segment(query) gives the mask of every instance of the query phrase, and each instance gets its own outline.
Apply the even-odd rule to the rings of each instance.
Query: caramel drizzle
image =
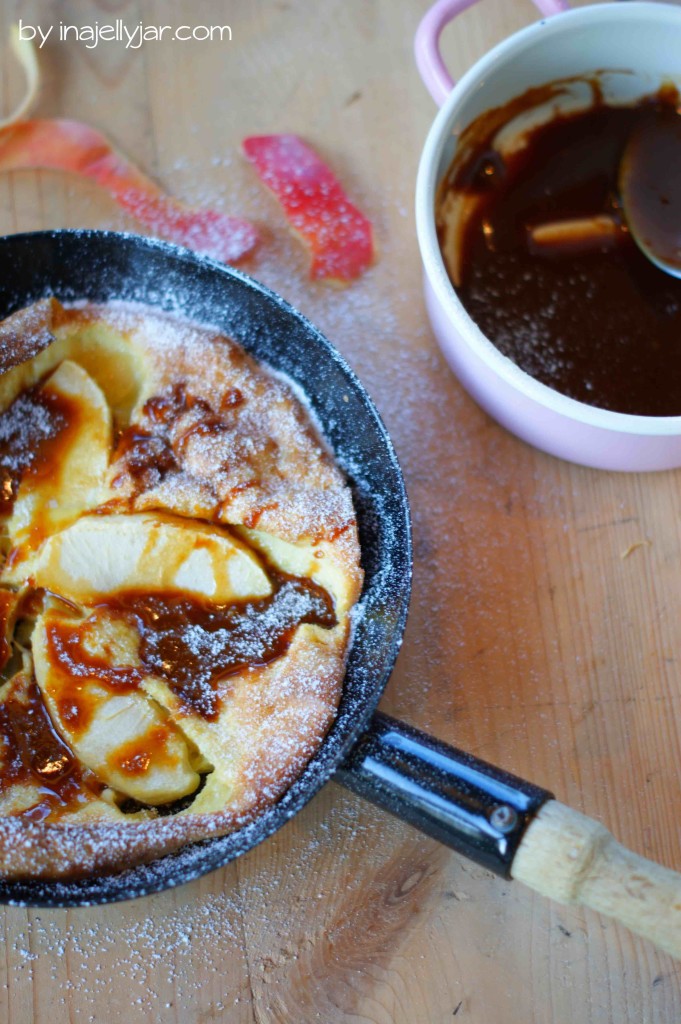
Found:
[[[77,404],[66,397],[44,388],[39,384],[19,395],[0,417],[0,516],[5,517],[11,515],[21,481],[29,477],[37,482],[51,475],[59,464],[61,452],[68,444],[72,433],[77,429],[80,415]]]
[[[215,721],[220,711],[220,681],[244,669],[262,667],[286,654],[297,628],[305,622],[329,629],[337,623],[330,594],[310,580],[269,571],[274,592],[265,599],[221,605],[171,593],[148,594],[131,591],[98,603],[91,616],[82,623],[61,619],[47,623],[47,641],[51,658],[59,667],[63,681],[59,698],[60,713],[73,730],[85,730],[90,719],[87,692],[89,678],[117,692],[133,691],[150,675],[162,678],[179,699],[184,712]],[[134,628],[139,637],[139,666],[113,666],[85,649],[83,641],[86,630],[92,626],[92,616],[104,615],[121,619]]]
[[[58,818],[64,813],[87,803],[94,797],[99,796],[105,787],[92,772],[80,764],[71,750],[55,730],[37,683],[33,679],[26,681],[25,700],[21,699],[23,695],[14,693],[0,705],[0,750],[3,768],[0,774],[0,792],[22,783],[38,787],[39,803],[17,814],[25,820],[36,822]],[[24,680],[19,679],[15,681],[15,687]]]

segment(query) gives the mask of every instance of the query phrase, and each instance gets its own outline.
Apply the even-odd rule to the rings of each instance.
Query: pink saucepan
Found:
[[[498,350],[473,321],[459,299],[447,275],[436,233],[434,210],[437,187],[453,161],[462,131],[484,111],[503,105],[532,87],[567,78],[585,80],[598,74],[607,104],[628,104],[659,89],[664,82],[681,83],[681,8],[653,2],[608,3],[569,10],[564,0],[533,0],[543,18],[501,42],[481,59],[455,84],[447,70],[439,50],[439,38],[444,26],[476,0],[438,0],[421,22],[415,40],[416,60],[424,82],[441,109],[429,133],[420,162],[416,199],[417,231],[424,269],[426,303],[433,329],[448,362],[468,391],[489,414],[524,440],[552,454],[586,465],[610,470],[657,470],[681,466],[681,416],[660,417],[631,415],[604,410],[568,398],[528,375]],[[575,108],[592,102],[587,90],[576,90],[571,102]]]

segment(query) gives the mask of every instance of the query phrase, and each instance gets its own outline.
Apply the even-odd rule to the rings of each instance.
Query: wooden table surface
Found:
[[[80,118],[102,129],[175,195],[256,218],[267,238],[249,269],[309,314],[347,357],[370,389],[396,442],[412,504],[416,553],[414,591],[406,640],[382,708],[549,788],[571,805],[601,819],[626,845],[670,865],[681,865],[679,810],[681,615],[681,474],[619,475],[582,469],[541,454],[512,437],[480,411],[447,369],[426,322],[413,214],[413,192],[419,154],[435,110],[413,67],[412,37],[427,0],[171,0],[5,1],[0,7],[2,37],[19,15],[26,24],[92,23],[231,25],[233,42],[164,42],[127,50],[119,44],[48,41],[40,55],[44,78],[39,114]],[[73,911],[2,909],[4,955],[0,957],[0,1020],[9,1024],[270,1022],[380,1024],[545,1024],[549,1022],[668,1024],[681,1018],[680,966],[604,918],[548,903],[516,884],[499,880],[330,783],[298,818],[239,862],[178,890],[123,905]],[[271,130],[300,132],[320,149],[376,224],[381,261],[362,281],[342,293],[306,281],[306,258],[237,151],[242,136]],[[96,187],[58,174],[25,173],[0,176],[1,233],[60,226],[136,228]],[[452,70],[459,74],[491,45],[535,16],[529,0],[483,0],[442,37]],[[2,110],[22,92],[17,68],[5,53],[0,80]]]

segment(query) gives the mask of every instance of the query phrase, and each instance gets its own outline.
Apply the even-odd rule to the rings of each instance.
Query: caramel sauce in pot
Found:
[[[555,96],[561,83],[552,83],[479,117],[462,135],[464,158],[455,160],[439,191],[436,214],[441,245],[454,286],[466,310],[496,347],[528,374],[565,395],[603,409],[647,416],[681,416],[681,283],[653,265],[635,245],[622,216],[618,188],[620,161],[629,137],[642,121],[664,112],[680,121],[678,94],[670,86],[632,106],[608,107],[595,83],[592,103],[585,111],[565,112],[523,134],[524,145],[504,155],[495,146],[495,136],[513,117]],[[446,213],[454,195],[471,200],[471,213],[462,229],[455,267]],[[573,223],[574,231],[550,231],[551,226]]]

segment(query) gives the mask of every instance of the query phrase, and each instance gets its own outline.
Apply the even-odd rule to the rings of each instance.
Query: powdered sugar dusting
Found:
[[[21,309],[0,323],[0,373],[4,373],[12,367],[34,356],[51,342],[52,336],[49,327],[52,303],[48,298],[37,303],[26,309]]]
[[[220,337],[218,328],[199,330],[178,317],[143,316],[136,305],[113,303],[107,306],[106,317],[118,330],[133,332],[152,359],[149,381],[134,416],[134,425],[167,449],[168,471],[158,476],[158,455],[155,451],[151,474],[144,478],[145,489],[134,507],[145,508],[158,504],[186,514],[216,514],[225,523],[251,525],[294,541],[341,533],[352,524],[354,516],[350,498],[324,444],[292,396],[283,376],[274,377],[255,367],[229,340]],[[135,480],[128,477],[128,460],[124,452],[113,472],[120,498],[136,492]],[[145,398],[172,405],[174,414],[166,416],[158,404],[147,411]],[[187,488],[202,492],[194,499],[195,509],[186,508]],[[182,381],[182,395],[177,392],[176,381]]]
[[[184,1007],[199,1000],[201,990],[214,983],[217,993],[214,1006],[219,1013],[233,1008],[245,994],[224,978],[224,957],[241,939],[242,898],[227,891],[200,896],[189,908],[173,905],[175,901],[168,898],[154,916],[129,917],[123,924],[110,915],[97,922],[85,916],[66,924],[61,916],[48,913],[31,915],[26,923],[15,928],[6,954],[12,973],[3,986],[28,984],[38,972],[50,989],[55,1008],[66,1003],[79,1006],[79,1019],[105,1022],[103,1017],[89,1015],[105,1003],[107,1007],[106,1024],[127,1024],[144,1011],[157,1020],[174,1020],[173,1005],[178,997]],[[119,999],[124,990],[125,1002]],[[69,960],[65,971],[64,958]]]
[[[15,473],[23,470],[33,462],[40,442],[52,437],[59,429],[59,421],[49,408],[34,401],[32,395],[23,393],[0,418],[0,446],[6,447],[2,454],[1,466],[9,471]]]
[[[222,628],[209,632],[201,624],[191,625],[182,633],[182,638],[192,653],[208,662],[220,660],[228,650],[240,661],[255,664],[261,661],[277,636],[295,623],[302,621],[311,609],[311,600],[308,594],[295,589],[289,581],[278,591],[273,602],[262,612],[256,611],[249,605],[241,615],[236,628],[232,632]]]
[[[103,1024],[137,1024],[147,1020],[163,1022],[228,1021],[253,1020],[246,1008],[252,1000],[252,986],[275,985],[278,967],[293,967],[315,943],[325,944],[334,875],[329,876],[329,866],[344,873],[342,908],[346,900],[367,900],[367,872],[381,871],[405,839],[405,825],[363,812],[354,798],[331,786],[321,810],[304,812],[286,832],[286,844],[274,839],[266,862],[253,855],[191,886],[157,895],[154,899],[95,910],[88,908],[70,911],[6,909],[4,971],[0,981],[0,1006],[8,990],[15,999],[31,985],[50,999],[53,1017]],[[365,871],[357,872],[358,863],[365,864]]]

